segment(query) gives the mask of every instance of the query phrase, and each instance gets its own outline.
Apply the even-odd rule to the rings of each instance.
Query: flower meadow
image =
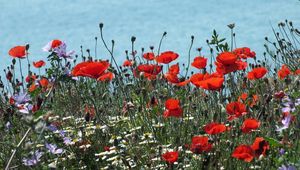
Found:
[[[0,164],[3,169],[266,169],[295,170],[300,168],[300,51],[300,32],[289,20],[278,24],[278,28],[272,28],[275,37],[265,39],[265,52],[261,55],[256,54],[251,48],[238,46],[233,24],[228,25],[231,35],[227,40],[214,31],[210,39],[206,41],[207,47],[193,47],[195,39],[193,35],[187,55],[176,53],[176,49],[164,49],[162,45],[168,41],[166,32],[164,32],[158,45],[140,49],[135,48],[136,37],[131,38],[131,50],[126,50],[123,57],[115,57],[114,40],[109,43],[104,39],[104,25],[99,23],[99,39],[95,38],[95,45],[100,40],[106,48],[110,60],[104,60],[94,52],[89,49],[77,52],[67,49],[67,43],[59,39],[52,40],[41,49],[46,53],[44,59],[30,63],[30,44],[18,44],[7,51],[12,60],[11,65],[4,69],[5,76],[0,78],[0,136]],[[180,57],[185,59],[184,63],[176,62]],[[123,63],[117,63],[116,58],[123,58]]]

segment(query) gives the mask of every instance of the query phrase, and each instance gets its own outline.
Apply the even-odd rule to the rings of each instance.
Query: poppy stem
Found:
[[[233,28],[231,28],[231,52],[233,49]]]
[[[23,78],[24,80],[22,69],[21,59],[19,57],[19,65],[20,69],[21,79],[23,91],[24,91],[24,85],[23,82],[24,84]]]
[[[164,32],[160,40],[158,50],[158,54],[157,55],[161,54],[160,53],[160,50],[162,43],[163,38],[167,35],[167,32]]]
[[[114,62],[119,73],[121,76],[121,72],[117,63],[113,55],[113,51],[109,50],[109,49],[104,39],[103,34],[103,25],[101,22],[99,26],[100,27],[100,31],[101,39],[105,47],[110,54],[111,56],[111,61],[115,61]],[[114,42],[112,45],[114,46]]]
[[[95,37],[95,59],[97,59],[97,39],[99,38]]]
[[[30,72],[30,63],[28,58],[28,54],[26,54],[26,57],[28,65],[28,76]]]
[[[188,57],[188,64],[186,69],[185,80],[188,74],[190,63],[191,54],[191,50],[193,45],[194,40],[194,36],[191,36],[191,43],[189,48]]]

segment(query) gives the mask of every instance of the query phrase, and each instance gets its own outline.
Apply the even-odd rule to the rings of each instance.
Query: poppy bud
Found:
[[[136,37],[132,36],[131,38],[131,42],[134,42],[136,39]]]
[[[99,26],[100,29],[102,29],[104,25],[103,23],[100,23]]]
[[[164,31],[163,36],[166,36],[167,34],[167,32],[165,32]]]
[[[235,23],[234,23],[227,25],[230,29],[233,29],[235,27]]]
[[[154,46],[150,46],[150,50],[154,50]]]
[[[12,61],[13,65],[17,64],[16,63],[16,59],[14,57]]]
[[[30,45],[28,44],[26,44],[25,48],[27,52],[29,49]]]

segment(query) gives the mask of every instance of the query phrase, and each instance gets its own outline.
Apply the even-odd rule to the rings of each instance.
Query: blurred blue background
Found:
[[[264,50],[264,36],[272,36],[272,32],[271,25],[276,26],[278,22],[287,19],[294,21],[294,25],[299,28],[300,16],[300,2],[296,0],[211,0],[149,0],[145,1],[139,0],[47,0],[0,0],[0,45],[1,69],[5,68],[12,60],[7,53],[10,48],[16,45],[30,44],[30,60],[35,61],[39,59],[46,59],[47,54],[40,49],[52,39],[60,39],[66,42],[70,50],[80,51],[80,44],[85,48],[89,48],[94,52],[94,40],[95,36],[99,36],[99,30],[98,26],[99,22],[104,22],[104,35],[107,41],[114,39],[116,43],[115,52],[118,62],[122,62],[125,58],[125,50],[131,48],[130,37],[134,35],[137,37],[136,45],[137,49],[144,47],[148,50],[150,45],[157,47],[161,36],[164,31],[168,32],[167,37],[162,46],[162,51],[167,50],[172,50],[177,52],[181,55],[180,62],[185,62],[188,50],[191,35],[195,35],[195,40],[194,49],[198,47],[203,47],[206,54],[208,50],[205,41],[210,38],[213,28],[224,37],[230,38],[230,31],[226,25],[232,23],[236,24],[237,43],[240,47],[247,46],[256,51],[257,55],[261,56]],[[103,45],[99,42],[98,51],[98,58],[109,58],[109,54],[104,50]],[[193,50],[193,56],[197,55],[197,50]]]

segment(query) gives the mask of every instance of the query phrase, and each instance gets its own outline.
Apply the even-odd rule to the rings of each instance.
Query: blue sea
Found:
[[[167,36],[162,46],[162,51],[167,50],[172,50],[177,52],[181,55],[180,62],[185,62],[187,57],[191,34],[195,36],[195,42],[193,49],[192,56],[197,56],[196,47],[203,47],[204,54],[208,52],[208,48],[205,40],[210,38],[214,28],[223,37],[230,39],[230,31],[227,25],[234,22],[238,46],[248,46],[257,53],[258,57],[262,55],[264,49],[263,45],[265,36],[273,37],[272,26],[276,27],[277,23],[286,19],[293,21],[296,27],[300,28],[300,1],[296,0],[177,0],[75,0],[0,0],[0,52],[1,62],[0,69],[2,70],[12,61],[8,55],[8,51],[11,47],[28,43],[30,44],[30,61],[35,61],[41,59],[46,60],[47,54],[40,49],[52,39],[60,39],[66,42],[69,50],[74,50],[79,53],[81,44],[84,49],[91,49],[93,55],[95,43],[94,39],[100,35],[98,26],[100,22],[104,22],[104,36],[107,41],[115,40],[115,54],[118,62],[122,62],[125,58],[125,53],[124,51],[131,48],[131,36],[137,37],[136,46],[138,50],[144,47],[147,51],[151,45],[157,47],[163,31],[167,31]],[[103,45],[99,42],[98,49],[98,58],[109,59],[109,53],[105,51]]]

